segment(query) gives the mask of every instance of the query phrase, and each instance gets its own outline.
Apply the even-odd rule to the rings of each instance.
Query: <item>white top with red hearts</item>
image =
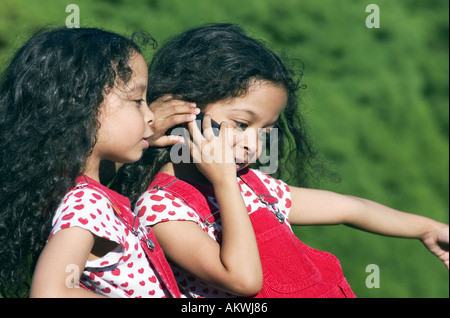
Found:
[[[67,193],[54,215],[52,232],[49,238],[57,232],[70,227],[78,227],[90,232],[97,237],[103,238],[114,242],[118,244],[116,248],[105,255],[95,260],[87,262],[81,274],[80,283],[93,292],[111,297],[169,297],[170,293],[160,285],[158,278],[148,261],[137,237],[131,233],[115,213],[107,198],[99,192],[86,188],[76,188]],[[71,275],[75,277],[81,273],[76,267],[68,265],[67,272],[69,282],[71,279]],[[123,206],[121,208],[129,209],[129,207]]]

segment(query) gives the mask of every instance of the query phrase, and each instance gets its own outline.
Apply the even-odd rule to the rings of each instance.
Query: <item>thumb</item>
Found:
[[[157,147],[164,147],[174,145],[178,143],[185,143],[185,139],[183,137],[179,136],[170,135],[168,136],[164,135],[155,140],[149,140],[150,146]]]

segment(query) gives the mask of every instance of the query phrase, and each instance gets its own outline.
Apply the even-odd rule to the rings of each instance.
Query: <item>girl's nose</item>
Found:
[[[251,157],[256,153],[257,153],[259,146],[259,140],[257,131],[254,129],[247,129],[245,132],[243,145],[244,149],[248,152],[248,156]]]
[[[155,120],[155,116],[153,112],[151,111],[149,107],[145,107],[145,111],[144,118],[145,122],[149,125],[151,125],[153,124]]]

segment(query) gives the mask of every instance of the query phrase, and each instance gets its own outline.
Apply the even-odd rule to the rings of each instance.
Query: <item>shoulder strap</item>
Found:
[[[171,175],[159,172],[148,188],[149,191],[154,190],[164,190],[180,199],[197,213],[202,221],[207,225],[214,223],[220,216],[216,207],[209,202],[205,197],[205,195],[192,185]]]
[[[148,233],[140,224],[138,216],[134,214],[130,211],[123,210],[117,207],[120,206],[129,205],[129,202],[127,198],[123,197],[123,199],[117,194],[113,195],[111,190],[102,189],[94,183],[90,182],[85,176],[84,178],[85,182],[78,182],[76,186],[78,188],[88,188],[96,191],[103,195],[107,199],[115,213],[123,223],[134,235],[138,237],[141,243],[145,244],[145,246],[151,253],[155,248],[155,244],[153,240],[148,237]]]
[[[110,194],[111,190],[107,191],[106,189],[103,189],[95,184],[92,179],[90,180],[83,174],[77,181],[76,188],[80,189],[83,188],[88,188],[97,192],[104,196],[108,201],[114,211],[117,215],[132,232],[136,225],[136,217],[131,213],[125,213],[129,211],[122,211],[122,209],[119,209],[118,206],[123,206],[125,205],[130,206],[128,199],[124,197],[119,199],[115,196]]]
[[[278,199],[270,194],[270,192],[264,183],[256,174],[252,169],[245,169],[239,176],[242,181],[254,192],[263,203],[268,204],[274,204],[278,203]]]
[[[282,214],[277,206],[278,200],[275,196],[271,195],[269,191],[264,183],[256,174],[252,169],[247,169],[242,171],[239,175],[240,179],[257,195],[259,200],[266,205],[269,209],[275,216],[280,223],[285,223],[285,216]]]

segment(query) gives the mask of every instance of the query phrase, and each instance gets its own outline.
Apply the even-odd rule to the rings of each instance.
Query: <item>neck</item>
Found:
[[[86,161],[85,169],[83,173],[92,179],[98,182],[100,182],[99,169],[100,171],[100,160],[94,156],[92,154]]]

